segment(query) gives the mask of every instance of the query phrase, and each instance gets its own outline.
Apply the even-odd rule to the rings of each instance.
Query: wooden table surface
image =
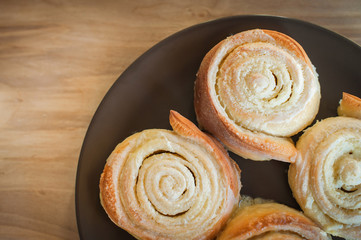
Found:
[[[138,1],[124,0],[105,1],[17,0],[19,1],[1,0],[0,5],[0,200],[0,239],[78,239],[75,211],[75,185],[77,164],[82,142],[91,119],[98,105],[107,91],[120,74],[140,55],[159,41],[180,30],[195,24],[226,16],[249,14],[277,15],[305,20],[325,27],[361,44],[361,0],[333,0],[301,1],[261,0],[255,1],[217,0],[196,2],[191,0],[173,1],[146,0]]]

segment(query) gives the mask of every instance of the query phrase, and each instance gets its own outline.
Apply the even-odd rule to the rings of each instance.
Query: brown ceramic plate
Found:
[[[228,36],[249,29],[260,28],[276,30],[284,33],[292,37],[302,45],[319,73],[322,95],[320,109],[317,119],[322,119],[336,115],[336,109],[343,90],[361,97],[361,50],[360,46],[337,34],[318,26],[298,20],[280,17],[266,16],[234,16],[200,24],[186,29],[171,36],[157,44],[141,56],[119,77],[101,102],[89,126],[82,148],[78,165],[76,185],[76,208],[77,220],[80,238],[84,240],[113,239],[134,239],[132,236],[112,223],[100,205],[98,184],[100,176],[108,156],[118,143],[135,132],[152,128],[160,128],[171,129],[168,120],[169,110],[174,109],[192,121],[196,122],[193,106],[193,86],[197,70],[204,55],[217,43]],[[233,154],[229,155],[236,160],[242,170],[242,194],[271,199],[295,208],[299,208],[292,196],[287,180],[287,174],[288,164],[275,161],[257,162],[243,159]]]

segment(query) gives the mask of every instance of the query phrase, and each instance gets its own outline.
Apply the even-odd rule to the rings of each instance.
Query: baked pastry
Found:
[[[320,99],[320,87],[316,71],[302,47],[289,36],[275,31],[256,29],[236,34],[225,39],[212,48],[203,59],[196,77],[194,102],[197,119],[200,126],[211,133],[223,142],[228,149],[245,158],[256,160],[262,160],[275,159],[292,163],[297,152],[293,143],[289,137],[296,134],[312,122],[318,112]]]
[[[224,225],[238,204],[241,185],[240,180],[240,170],[234,161],[230,159],[226,151],[219,142],[201,131],[191,122],[176,112],[170,111],[170,123],[174,131],[158,129],[144,130],[129,137],[117,146],[108,158],[100,180],[100,195],[101,203],[110,218],[115,224],[124,229],[138,239],[213,239]]]
[[[241,240],[252,239],[269,239],[280,239],[295,240],[300,239],[321,240],[332,239],[312,221],[300,212],[285,205],[274,203],[257,203],[250,205],[241,207],[227,224],[225,228],[218,237],[217,240],[224,240],[237,239]]]
[[[353,117],[356,118],[361,119],[361,99],[355,96],[345,92],[343,92],[342,98],[339,105],[338,110],[337,108],[338,115],[343,116]]]
[[[361,120],[353,118],[340,116],[325,119],[317,123],[305,131],[298,141],[296,146],[299,152],[295,163],[291,164],[289,170],[289,183],[295,198],[306,215],[320,224],[325,231],[333,235],[343,237],[347,239],[360,239],[361,233]]]

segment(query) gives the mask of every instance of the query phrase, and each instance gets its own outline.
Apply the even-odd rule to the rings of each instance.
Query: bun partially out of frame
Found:
[[[300,212],[285,205],[269,202],[264,202],[260,202],[240,207],[221,233],[217,239],[218,240],[224,240],[239,239],[243,240],[250,239],[262,239],[266,240],[272,239],[303,240],[307,239],[312,240],[330,240],[331,238],[314,223]]]
[[[354,118],[340,116],[325,119],[317,123],[305,131],[298,141],[296,146],[299,152],[295,163],[291,164],[289,170],[289,183],[295,198],[306,215],[318,222],[323,229],[330,234],[348,239],[360,239],[361,233],[361,125],[361,120]]]

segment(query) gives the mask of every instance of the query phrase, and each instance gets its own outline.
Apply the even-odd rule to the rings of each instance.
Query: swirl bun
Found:
[[[198,122],[201,126],[221,140],[230,150],[243,157],[258,160],[275,159],[288,162],[293,162],[296,152],[295,147],[289,137],[296,134],[312,122],[318,111],[320,99],[320,88],[317,74],[307,55],[299,44],[287,35],[275,31],[255,29],[239,33],[223,40],[210,50],[204,58],[199,69],[195,84],[195,108]]]
[[[174,131],[158,129],[145,130],[129,137],[117,146],[108,159],[100,180],[100,196],[102,205],[110,218],[115,224],[124,229],[137,238],[146,239],[213,239],[224,225],[239,201],[240,181],[240,171],[237,165],[228,156],[226,151],[216,140],[202,132],[191,122],[172,110],[170,116],[170,122]]]
[[[350,239],[360,239],[361,233],[361,120],[347,117],[335,117],[325,119],[311,127],[302,135],[297,143],[297,148],[299,152],[296,162],[290,165],[289,172],[289,183],[294,196],[306,215],[321,225],[325,231],[334,235]]]
[[[300,212],[281,204],[275,203],[257,203],[257,204],[241,207],[227,224],[225,228],[216,240],[224,240],[237,239],[241,240],[252,239],[266,240],[273,239],[303,240],[307,239],[312,240],[321,240],[332,239],[314,223]]]

